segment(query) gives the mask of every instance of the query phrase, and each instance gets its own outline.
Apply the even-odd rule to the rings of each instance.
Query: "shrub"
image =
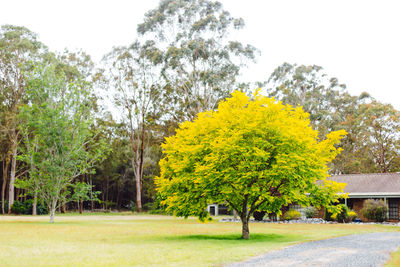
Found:
[[[342,223],[349,222],[349,217],[348,212],[349,214],[349,208],[344,204],[340,204],[337,206],[340,206],[341,210],[339,213],[335,214],[336,219],[337,221]]]
[[[304,207],[303,212],[306,218],[312,218],[318,215],[318,209],[314,207],[310,206],[305,208]]]
[[[364,204],[364,208],[361,210],[362,214],[366,219],[374,221],[381,222],[385,221],[387,218],[386,213],[387,215],[388,208],[385,203],[381,200],[379,200],[367,199]]]
[[[288,210],[282,217],[283,220],[296,220],[301,218],[301,213],[299,211],[295,210]]]
[[[354,221],[357,217],[358,216],[356,212],[352,210],[351,209],[348,213],[349,221]]]
[[[327,221],[332,221],[336,218],[332,218],[333,215],[332,212],[328,211],[325,207],[324,220]]]
[[[26,205],[24,205],[24,203],[20,201],[16,200],[16,202],[15,200],[11,207],[11,212],[14,214],[27,214],[26,211]]]
[[[136,212],[138,210],[135,202],[131,200],[126,207],[132,212]]]
[[[11,210],[13,214],[21,214],[28,215],[32,214],[33,204],[33,199],[29,199],[24,202],[20,201],[15,201],[12,206],[11,209]],[[48,209],[44,204],[39,202],[38,204],[37,202],[37,214],[39,215],[48,214]]]
[[[255,211],[253,214],[254,219],[257,221],[262,221],[264,217],[266,214],[266,212],[264,211]]]

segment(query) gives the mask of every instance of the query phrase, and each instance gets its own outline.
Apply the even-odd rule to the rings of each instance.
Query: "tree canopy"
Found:
[[[318,132],[310,126],[309,114],[303,111],[301,107],[294,108],[255,93],[254,97],[250,98],[243,93],[235,91],[230,98],[220,104],[218,110],[201,113],[193,122],[185,122],[181,124],[175,136],[169,137],[163,145],[165,157],[160,161],[161,173],[156,179],[157,188],[168,210],[178,216],[188,217],[193,214],[203,220],[208,216],[206,209],[209,203],[225,203],[239,214],[243,224],[242,237],[249,238],[248,222],[253,211],[260,210],[279,214],[282,206],[295,202],[305,205],[327,206],[338,197],[337,193],[343,189],[343,185],[327,181],[328,171],[327,163],[333,160],[341,150],[335,147],[346,133],[344,130],[329,133],[324,140],[318,140]]]

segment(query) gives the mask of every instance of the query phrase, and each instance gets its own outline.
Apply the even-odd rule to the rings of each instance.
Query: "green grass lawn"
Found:
[[[144,215],[132,215],[124,214],[81,216],[72,214],[65,216],[56,216],[56,224],[48,224],[48,216],[0,216],[0,260],[1,266],[128,266],[136,265],[145,266],[157,265],[168,266],[202,266],[219,265],[244,259],[300,242],[315,240],[356,233],[362,233],[382,231],[398,231],[397,227],[374,225],[349,225],[335,224],[331,225],[275,224],[250,223],[250,240],[240,240],[241,227],[240,223],[223,223],[216,221],[203,224],[194,219],[187,220],[168,216]]]

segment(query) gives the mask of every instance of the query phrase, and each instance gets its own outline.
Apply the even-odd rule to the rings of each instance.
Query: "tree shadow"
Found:
[[[207,240],[212,241],[222,241],[245,242],[263,242],[270,243],[268,242],[275,243],[286,242],[296,240],[296,235],[290,235],[268,234],[260,234],[256,233],[254,234],[250,234],[250,239],[247,240],[242,238],[241,235],[235,234],[211,234],[213,235],[208,234],[200,235],[201,234],[194,235],[190,235],[174,236],[164,237],[168,240],[183,241],[203,241]]]

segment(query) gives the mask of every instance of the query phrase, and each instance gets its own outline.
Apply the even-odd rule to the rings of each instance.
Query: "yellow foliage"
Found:
[[[311,204],[315,206],[326,205],[337,198],[337,194],[343,191],[344,185],[326,179],[328,175],[327,163],[333,160],[340,151],[336,146],[347,132],[343,130],[329,133],[323,141],[318,141],[318,132],[310,127],[309,115],[300,107],[293,107],[263,96],[256,90],[252,98],[236,90],[231,97],[220,103],[217,110],[200,113],[194,121],[182,123],[174,136],[169,137],[162,146],[165,156],[160,162],[161,174],[156,179],[157,189],[167,209],[179,216],[198,215],[203,221],[207,216],[205,209],[208,203],[225,203],[240,213],[245,206],[251,212],[257,209],[278,213],[281,206],[296,201],[306,205]]]

